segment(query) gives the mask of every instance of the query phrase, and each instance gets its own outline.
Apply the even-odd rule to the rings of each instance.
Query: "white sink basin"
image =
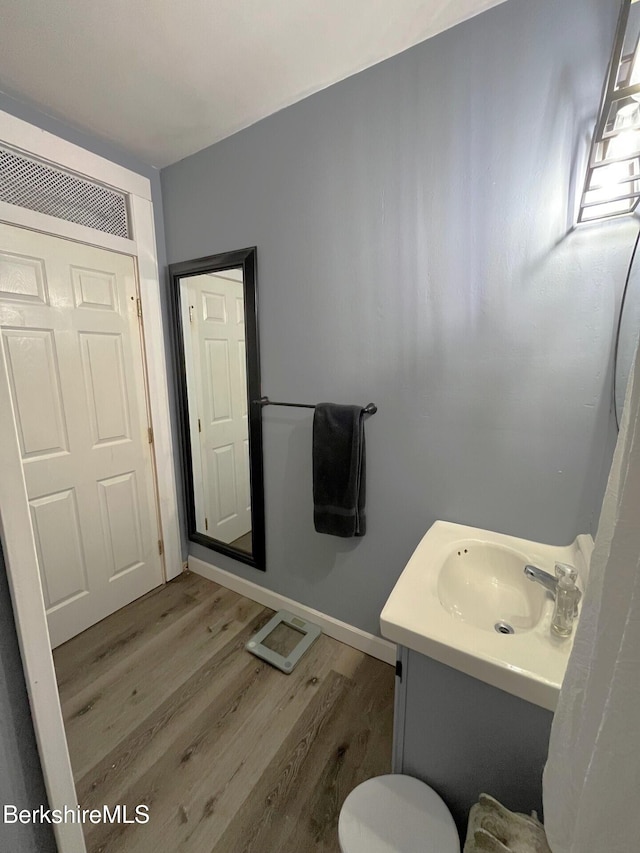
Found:
[[[533,564],[553,575],[556,562],[570,563],[578,570],[578,585],[584,589],[593,542],[589,535],[580,536],[568,547],[556,547],[438,520],[422,539],[397,582],[381,614],[381,631],[387,639],[419,652],[514,695],[551,710],[555,708],[573,639],[560,640],[550,633],[553,604],[552,596],[540,585],[525,578],[524,565]]]
[[[457,542],[443,561],[438,574],[437,593],[442,606],[455,618],[487,631],[496,631],[496,625],[510,626],[514,632],[529,631],[538,624],[543,614],[547,594],[542,586],[527,579],[522,570],[529,560],[525,554],[504,545],[475,539],[466,539]]]

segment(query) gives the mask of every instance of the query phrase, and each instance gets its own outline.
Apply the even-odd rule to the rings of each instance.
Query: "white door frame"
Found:
[[[134,239],[125,239],[0,201],[0,221],[133,256],[137,263],[144,328],[144,343],[151,415],[153,425],[155,460],[166,580],[176,577],[182,570],[182,561],[163,329],[150,180],[0,110],[0,141],[31,155],[124,192],[128,195],[130,214]],[[50,807],[54,809],[76,808],[77,800],[49,639],[35,544],[14,418],[0,417],[0,525],[20,647],[36,736]],[[62,823],[53,826],[59,853],[86,853],[81,824]],[[3,348],[0,346],[0,412],[14,412]]]

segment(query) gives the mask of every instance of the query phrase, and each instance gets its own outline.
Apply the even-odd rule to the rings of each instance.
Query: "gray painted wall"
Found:
[[[2,549],[0,544],[0,769],[0,810],[6,805],[14,805],[20,809],[34,809],[48,802],[44,786],[31,718],[18,644]],[[0,814],[0,849],[14,853],[48,853],[57,849],[51,828],[47,826],[20,824],[5,824]]]
[[[421,535],[439,518],[560,545],[595,526],[612,445],[609,414],[611,345],[617,306],[635,229],[632,223],[595,224],[568,234],[570,187],[574,162],[593,125],[617,19],[619,0],[512,0],[297,104],[161,172],[168,257],[173,262],[256,244],[263,392],[280,401],[377,403],[380,411],[367,422],[368,531],[363,540],[338,540],[313,531],[311,494],[311,414],[273,407],[264,411],[267,554],[266,576],[198,546],[190,553],[374,633],[383,603]]]

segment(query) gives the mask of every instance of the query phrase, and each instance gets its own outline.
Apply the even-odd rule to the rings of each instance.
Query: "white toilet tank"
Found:
[[[342,853],[460,853],[460,844],[457,830],[450,812],[438,794],[420,780],[405,775],[395,774],[377,777],[366,781],[358,786],[347,796],[340,813],[338,825],[339,842]]]

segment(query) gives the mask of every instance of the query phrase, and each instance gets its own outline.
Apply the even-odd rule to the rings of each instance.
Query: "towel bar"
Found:
[[[316,408],[315,404],[307,404],[291,403],[272,401],[266,396],[264,396],[259,399],[252,401],[255,405],[259,405],[262,407],[269,405],[315,409]],[[361,410],[366,414],[375,414],[377,411],[377,407],[375,403],[370,403]]]

